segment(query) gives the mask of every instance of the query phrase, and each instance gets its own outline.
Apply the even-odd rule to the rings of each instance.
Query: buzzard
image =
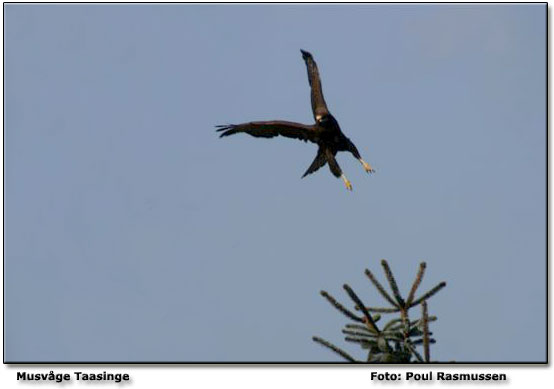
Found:
[[[280,135],[285,137],[308,141],[318,145],[318,151],[316,156],[302,178],[314,172],[328,163],[331,172],[336,177],[342,179],[347,189],[352,191],[352,186],[349,180],[345,176],[335,158],[338,151],[348,151],[361,163],[366,172],[373,173],[372,167],[362,159],[356,147],[350,139],[343,134],[337,121],[329,111],[324,99],[318,69],[313,57],[309,52],[301,50],[302,56],[307,66],[308,78],[311,89],[311,103],[315,124],[309,125],[286,121],[277,120],[271,121],[260,121],[237,124],[217,125],[217,132],[221,132],[220,138],[238,133],[246,133],[255,137],[270,138]]]

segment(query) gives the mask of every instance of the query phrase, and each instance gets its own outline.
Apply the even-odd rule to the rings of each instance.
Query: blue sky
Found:
[[[4,5],[4,9],[5,307],[5,361],[335,361],[339,358],[311,341],[312,335],[322,336],[361,358],[362,351],[342,341],[341,326],[347,321],[318,294],[322,288],[350,305],[341,285],[347,281],[369,305],[384,304],[362,273],[367,267],[383,279],[379,261],[386,257],[406,293],[421,260],[429,264],[422,291],[444,280],[448,285],[429,304],[430,313],[439,316],[432,328],[438,343],[431,348],[434,361],[545,361],[546,153],[545,5],[146,5]],[[214,130],[216,124],[275,119],[312,123],[309,88],[300,48],[312,52],[319,67],[327,105],[364,157],[378,171],[370,177],[352,156],[339,153],[338,160],[354,187],[352,194],[325,168],[310,177],[299,179],[316,154],[316,146],[289,139],[256,139],[242,134],[220,140]]]

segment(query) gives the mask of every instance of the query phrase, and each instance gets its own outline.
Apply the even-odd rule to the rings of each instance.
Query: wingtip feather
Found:
[[[216,132],[221,132],[220,137],[219,135],[220,138],[228,136],[236,133],[238,131],[234,128],[237,126],[230,124],[226,124],[228,125],[216,125],[215,127],[217,128]]]

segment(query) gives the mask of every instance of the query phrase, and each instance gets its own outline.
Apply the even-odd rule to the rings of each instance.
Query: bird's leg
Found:
[[[345,185],[348,190],[352,191],[352,186],[350,182],[346,177],[344,174],[340,174],[342,175],[340,176],[343,181]]]
[[[361,158],[359,158],[359,160],[363,166],[366,172],[369,173],[374,173],[375,171],[370,165]]]

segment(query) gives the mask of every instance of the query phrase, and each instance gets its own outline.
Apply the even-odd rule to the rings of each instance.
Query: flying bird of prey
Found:
[[[372,167],[362,159],[356,147],[349,138],[345,136],[341,130],[337,121],[329,111],[324,100],[318,69],[315,61],[309,52],[301,50],[302,55],[307,67],[308,78],[311,89],[311,103],[315,124],[309,125],[280,120],[251,122],[239,124],[217,125],[217,131],[221,133],[220,138],[238,133],[246,133],[256,137],[270,138],[280,135],[286,137],[307,141],[317,144],[319,148],[316,156],[312,163],[304,174],[302,178],[316,171],[327,163],[333,175],[342,179],[348,190],[352,190],[352,186],[349,180],[345,176],[335,158],[338,151],[347,151],[360,161],[366,172],[373,173]]]

